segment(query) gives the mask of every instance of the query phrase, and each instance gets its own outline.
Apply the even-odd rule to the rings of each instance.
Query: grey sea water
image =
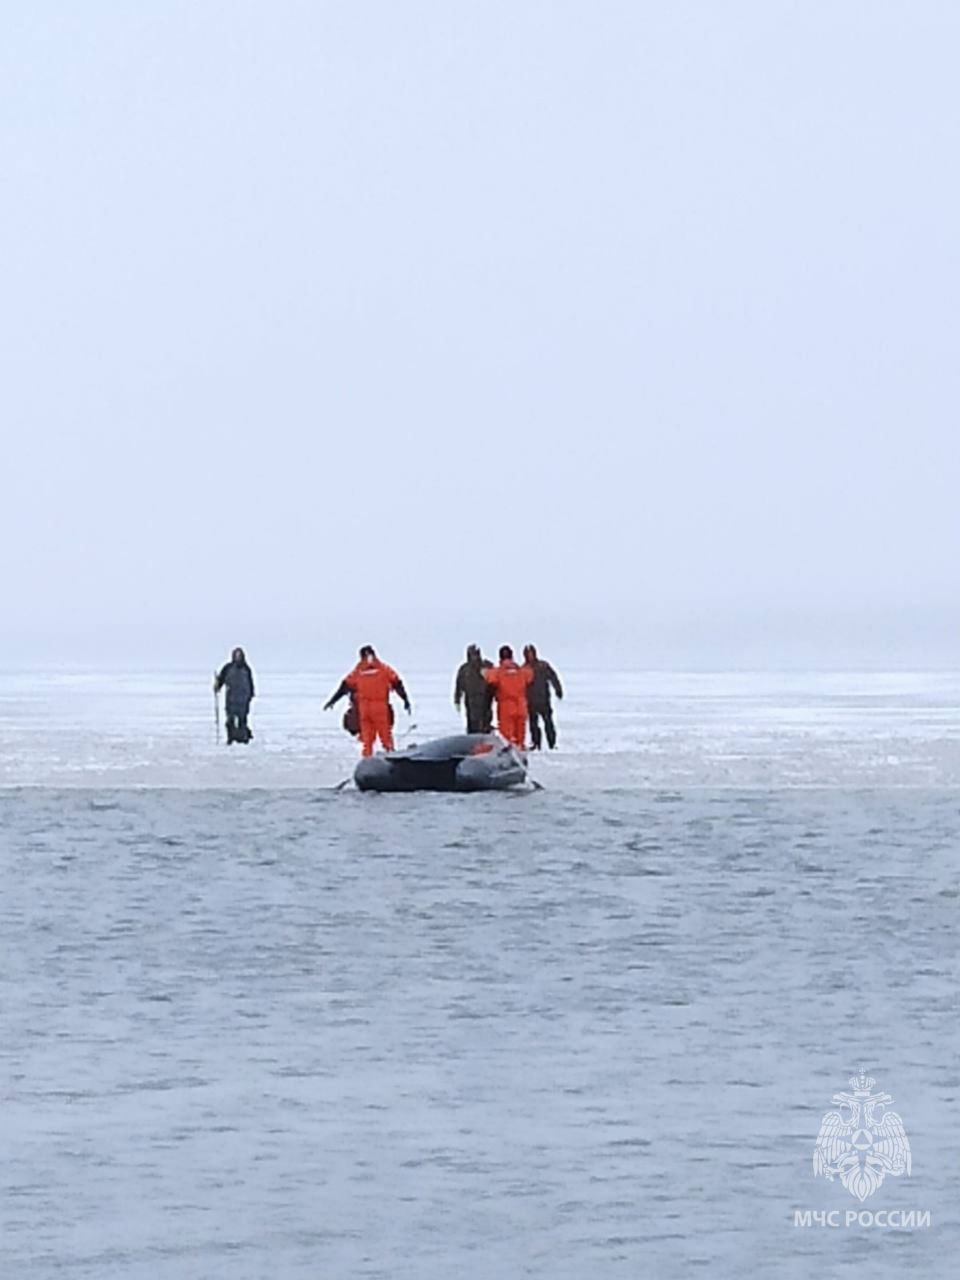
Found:
[[[688,1276],[954,1275],[959,1238],[958,834],[956,677],[579,676],[561,710],[561,753],[535,763],[543,793],[468,797],[373,797],[321,790],[349,771],[354,749],[289,677],[267,677],[255,744],[244,755],[214,745],[207,700],[182,678],[14,673],[0,680],[0,749],[2,1200],[0,1275],[108,1280],[337,1277]],[[812,1157],[821,1117],[861,1063],[895,1101],[911,1144],[912,1168],[861,1204],[838,1184],[813,1176]],[[795,1226],[803,1211],[929,1212],[929,1228]],[[450,726],[445,676],[423,674],[415,714],[428,731]]]

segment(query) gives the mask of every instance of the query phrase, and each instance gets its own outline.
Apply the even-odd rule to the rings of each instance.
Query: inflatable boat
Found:
[[[463,734],[434,740],[400,751],[393,751],[361,759],[354,772],[354,783],[360,791],[399,792],[421,791],[470,792],[507,789],[523,784],[527,777],[526,761],[521,753],[496,733],[483,734]]]

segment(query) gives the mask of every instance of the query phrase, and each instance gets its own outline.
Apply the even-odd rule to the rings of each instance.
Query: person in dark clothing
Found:
[[[243,649],[238,647],[232,651],[231,659],[216,676],[214,682],[214,692],[218,693],[221,688],[226,688],[225,701],[226,739],[228,744],[249,742],[253,736],[248,724],[250,704],[255,695],[253,672],[247,663]]]
[[[492,713],[493,701],[492,690],[483,673],[492,667],[491,661],[483,659],[479,647],[472,644],[466,649],[466,660],[457,671],[453,698],[455,707],[459,710],[464,702],[466,710],[466,732],[471,733],[488,733],[492,731]]]
[[[557,737],[551,701],[551,687],[559,699],[563,699],[563,689],[558,676],[551,664],[539,658],[535,645],[529,644],[524,647],[525,666],[532,668],[533,678],[527,693],[527,700],[532,749],[539,750],[542,744],[542,739],[540,723],[541,719],[548,746],[551,750],[555,748]]]

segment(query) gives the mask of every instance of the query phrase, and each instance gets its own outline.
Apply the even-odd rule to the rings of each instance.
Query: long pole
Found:
[[[215,744],[220,745],[220,711],[218,695],[216,685],[217,673],[214,673],[214,692],[213,692],[215,707]]]

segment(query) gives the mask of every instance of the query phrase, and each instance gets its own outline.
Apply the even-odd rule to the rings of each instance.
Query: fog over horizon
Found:
[[[3,261],[3,480],[0,507],[0,665],[214,663],[240,642],[258,665],[347,663],[366,640],[399,666],[455,661],[465,643],[536,642],[559,661],[635,667],[956,667],[958,514],[957,339],[960,113],[955,67],[960,11],[949,3],[625,2],[243,3],[38,3],[11,8],[0,53]]]

